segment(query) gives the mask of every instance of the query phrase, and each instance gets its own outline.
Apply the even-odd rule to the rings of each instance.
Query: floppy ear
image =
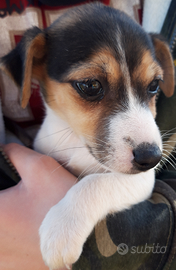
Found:
[[[170,97],[173,95],[174,91],[174,84],[175,86],[174,79],[174,73],[175,73],[173,60],[170,51],[169,47],[167,43],[161,35],[155,34],[150,34],[152,41],[154,45],[155,51],[155,55],[157,60],[161,66],[164,72],[164,76],[163,81],[164,82],[160,81],[160,87],[163,92],[164,92],[165,96]]]
[[[44,61],[46,52],[45,43],[45,37],[43,32],[39,28],[35,27],[26,31],[22,39],[16,47],[10,53],[0,59],[0,68],[6,73],[13,79],[17,86],[21,88],[21,105],[23,109],[27,106],[31,93],[31,80],[32,76],[37,77],[39,73],[39,68]]]

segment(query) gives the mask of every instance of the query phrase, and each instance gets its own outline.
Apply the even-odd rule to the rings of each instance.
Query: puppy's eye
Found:
[[[80,95],[84,98],[91,101],[96,100],[101,100],[104,96],[104,91],[101,84],[98,80],[86,80],[88,81],[76,82],[75,83],[76,87]]]
[[[154,79],[156,80],[153,80],[150,84],[148,88],[148,92],[153,95],[157,94],[157,93],[159,89],[159,79]]]

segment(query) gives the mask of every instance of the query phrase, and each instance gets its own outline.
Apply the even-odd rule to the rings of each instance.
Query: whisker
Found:
[[[173,147],[173,146],[166,142],[167,143],[163,143],[163,146],[168,147],[174,148]]]
[[[166,141],[165,143],[176,143],[176,140],[168,140],[170,141]]]
[[[38,141],[46,138],[57,134],[66,130],[70,129],[70,127],[68,127],[66,128],[53,133],[41,138],[35,140]]]
[[[155,169],[156,173],[161,172],[162,171],[164,166],[166,166],[166,167],[168,171],[167,165],[164,164],[166,163],[162,160],[161,160]]]
[[[167,163],[168,163],[175,169],[176,169],[175,165],[176,164],[171,161],[173,160],[170,160],[168,156],[163,156],[163,159],[167,161]]]
[[[170,134],[167,136],[162,137],[163,142],[167,142],[167,140],[173,140],[172,137],[172,135],[173,137],[176,133],[172,133],[174,134]]]
[[[98,167],[96,171],[97,172],[101,167],[102,169],[102,166],[100,162],[100,161],[104,160],[103,159],[103,158],[99,160],[99,164],[98,162],[96,165],[95,164],[93,168],[92,165],[94,164],[90,164],[83,172],[82,171],[78,178],[80,180],[81,179],[83,175],[88,174],[88,172],[93,171],[94,171],[95,174],[95,170],[97,166]]]
[[[60,142],[67,133],[69,135],[60,143],[62,144],[64,140],[68,138],[72,133],[74,131],[67,130],[61,137],[61,139],[60,137],[56,144],[47,154],[48,155],[52,154],[54,149],[55,149]]]
[[[59,166],[50,173],[52,174],[57,171],[60,167],[63,167],[67,169],[68,168],[66,168],[69,163],[69,160],[68,160],[64,162],[63,163],[59,162]],[[83,157],[81,156],[78,158],[80,159]],[[79,180],[77,179],[76,179],[75,183]]]
[[[78,181],[85,175],[89,173],[87,172],[91,172],[89,171],[93,170],[93,168],[94,168],[99,164],[94,165],[94,167],[91,166],[94,164],[91,164],[85,168],[78,177]]]
[[[169,156],[176,160],[176,156],[175,158],[174,155],[168,151],[167,150],[163,150],[169,154],[170,155],[166,155]],[[164,154],[165,154],[165,153],[164,152]]]
[[[161,137],[164,138],[162,137],[169,134],[173,131],[176,130],[176,127],[175,127],[171,129],[162,134],[162,130],[161,133]],[[175,134],[174,132],[173,134]]]
[[[79,146],[81,147],[70,147],[62,149],[56,150],[57,151],[52,151],[52,153],[56,153],[68,150],[81,149],[86,148],[86,146],[81,146],[83,147]]]
[[[59,142],[61,146],[62,144],[73,132],[72,129],[69,134],[69,130],[64,134],[63,135],[60,139]],[[64,137],[68,132],[68,134],[64,139]],[[62,141],[60,140],[63,139]]]
[[[107,144],[107,142],[102,140],[98,138],[97,139],[98,141],[103,143],[103,145],[100,144],[102,146],[104,146],[104,144]],[[87,137],[91,138],[91,139],[95,137],[89,135],[85,133],[82,134],[85,135]]]
[[[60,167],[64,167],[67,163],[68,165],[68,161],[65,162],[61,164],[59,162],[59,166],[50,173],[52,174],[57,171]]]

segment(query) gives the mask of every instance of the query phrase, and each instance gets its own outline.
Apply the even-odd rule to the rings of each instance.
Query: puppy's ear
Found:
[[[8,75],[13,79],[17,86],[21,88],[21,105],[24,109],[27,105],[31,94],[31,80],[32,76],[36,77],[39,73],[39,68],[44,60],[46,52],[45,43],[45,37],[43,32],[39,28],[35,27],[26,31],[20,42],[18,44],[15,49],[5,56],[1,58],[0,63],[0,68]]]
[[[171,97],[173,95],[174,91],[174,66],[172,57],[170,52],[169,47],[165,40],[159,35],[155,34],[150,34],[155,48],[155,53],[157,61],[158,61],[162,68],[164,72],[164,76],[163,81],[165,82],[160,82],[160,87],[161,89],[167,97]]]

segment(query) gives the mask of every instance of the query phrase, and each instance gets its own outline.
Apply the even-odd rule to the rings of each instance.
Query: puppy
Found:
[[[162,157],[162,143],[160,133],[154,119],[156,115],[155,103],[156,95],[160,87],[166,96],[170,97],[173,93],[174,85],[174,72],[172,60],[167,44],[157,35],[148,35],[141,27],[122,12],[100,4],[89,4],[72,9],[65,13],[47,29],[41,30],[36,27],[29,29],[15,49],[1,59],[1,67],[15,82],[21,89],[21,105],[25,109],[31,94],[31,77],[35,77],[40,82],[42,95],[46,110],[46,116],[34,143],[34,148],[39,152],[50,155],[60,162],[73,173],[82,179],[70,189],[64,198],[48,212],[40,228],[41,251],[46,264],[51,269],[56,269],[73,264],[79,258],[84,243],[97,222],[104,218],[107,214],[124,210],[148,198],[151,194],[154,184],[154,169]]]

